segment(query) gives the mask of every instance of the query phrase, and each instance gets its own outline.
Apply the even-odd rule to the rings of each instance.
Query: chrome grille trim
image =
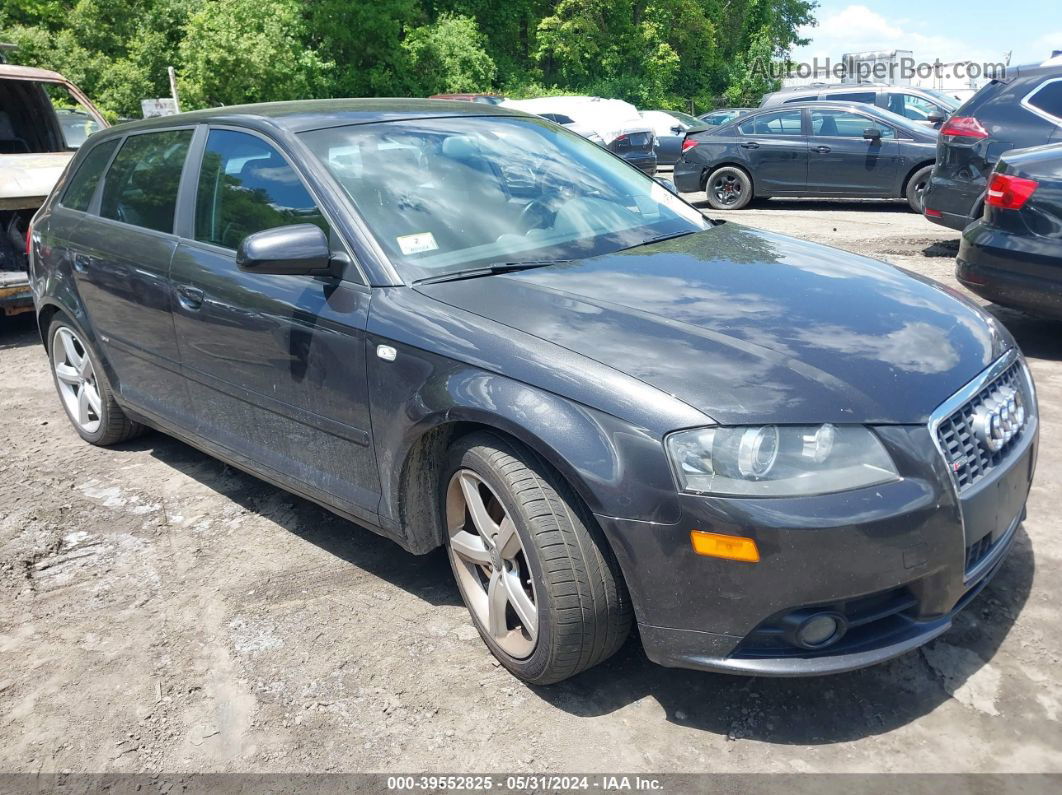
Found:
[[[930,419],[930,430],[935,445],[946,463],[957,493],[960,494],[973,486],[993,471],[1035,428],[1037,417],[1034,387],[1027,367],[1016,349],[1011,349],[935,410]],[[975,437],[971,421],[974,409],[993,389],[1008,386],[1022,391],[1026,406],[1026,419],[1024,427],[1000,451],[990,452]]]

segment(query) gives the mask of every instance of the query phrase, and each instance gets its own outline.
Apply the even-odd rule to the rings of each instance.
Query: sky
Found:
[[[1002,61],[1007,50],[1013,51],[1011,64],[1037,63],[1047,59],[1053,50],[1062,50],[1062,0],[897,0],[857,3],[840,0],[820,0],[815,15],[819,25],[802,29],[802,36],[813,39],[809,45],[793,50],[794,62],[807,62],[816,56],[837,61],[843,53],[871,50],[910,49],[916,62],[970,60],[995,63]]]

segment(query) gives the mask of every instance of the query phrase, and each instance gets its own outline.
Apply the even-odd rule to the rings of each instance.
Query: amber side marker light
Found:
[[[699,555],[753,563],[759,562],[760,558],[757,546],[753,539],[694,530],[690,534],[692,546],[695,553]]]

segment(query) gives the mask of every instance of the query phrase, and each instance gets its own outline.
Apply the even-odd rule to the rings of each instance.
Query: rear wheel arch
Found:
[[[721,168],[728,167],[736,168],[744,173],[748,178],[752,187],[752,194],[756,197],[756,181],[746,165],[736,161],[727,161],[707,166],[702,173],[701,182],[701,191],[706,190],[708,178],[717,170]]]
[[[929,159],[918,163],[908,170],[900,186],[900,189],[898,195],[903,198],[906,195],[907,189],[911,179],[918,171],[928,166],[932,166],[936,163],[934,159]]]

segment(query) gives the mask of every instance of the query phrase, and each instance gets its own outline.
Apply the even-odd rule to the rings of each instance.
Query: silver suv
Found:
[[[930,126],[938,126],[957,109],[960,103],[956,98],[933,89],[881,84],[834,84],[818,83],[805,86],[796,86],[765,94],[761,102],[761,107],[768,107],[784,104],[808,102],[821,100],[858,102],[875,105],[916,122]]]

